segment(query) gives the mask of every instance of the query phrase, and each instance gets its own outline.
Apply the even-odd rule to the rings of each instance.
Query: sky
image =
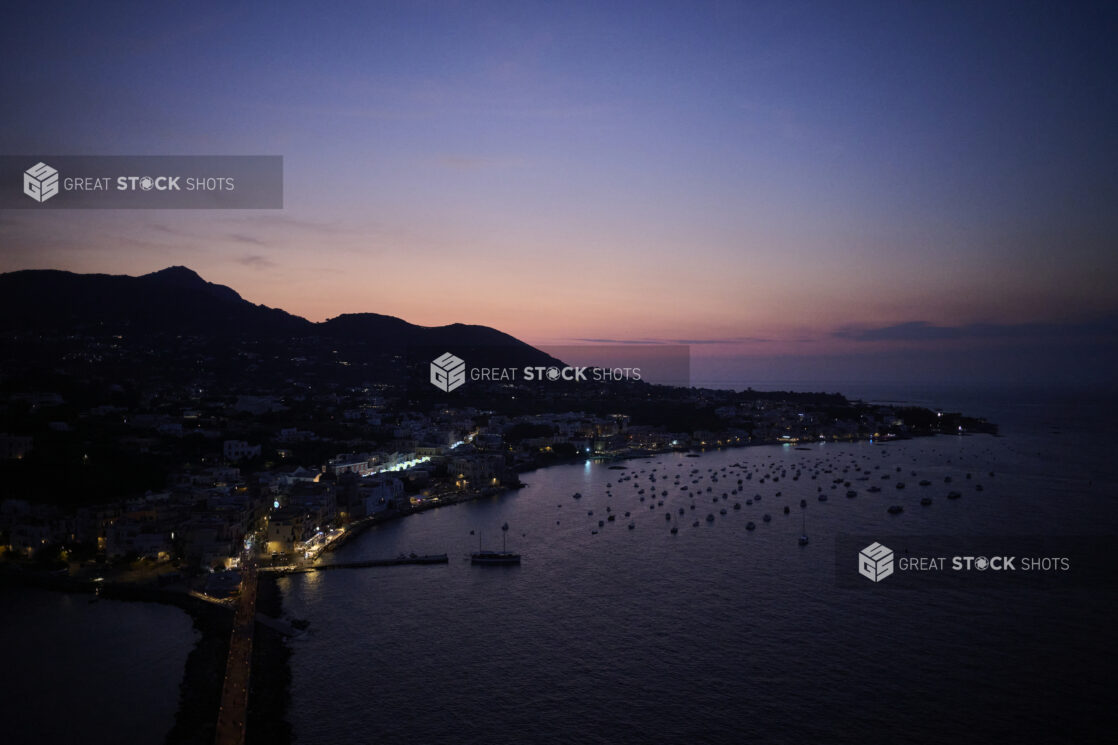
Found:
[[[286,205],[282,211],[0,211],[0,272],[37,267],[133,275],[182,264],[252,300],[318,321],[346,312],[380,312],[421,324],[479,323],[537,344],[632,342],[688,344],[704,375],[739,380],[985,377],[996,380],[1106,381],[1118,374],[1118,44],[1118,10],[1113,3],[361,2],[357,3],[13,3],[0,30],[0,155],[282,154]]]

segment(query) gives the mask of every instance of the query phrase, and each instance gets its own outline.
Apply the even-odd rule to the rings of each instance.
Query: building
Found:
[[[362,476],[372,475],[377,459],[368,453],[359,453],[357,454],[339,454],[328,461],[323,470],[337,477],[346,473],[352,473]]]
[[[235,462],[244,459],[251,459],[260,456],[262,451],[262,445],[249,445],[247,442],[238,440],[225,440],[223,448],[223,453],[226,460]]]
[[[400,479],[383,475],[363,481],[358,488],[358,493],[365,515],[372,515],[391,508],[396,508],[400,506],[404,497],[404,485]]]
[[[31,451],[32,447],[32,438],[29,436],[23,436],[0,433],[0,460],[14,460],[21,459]]]

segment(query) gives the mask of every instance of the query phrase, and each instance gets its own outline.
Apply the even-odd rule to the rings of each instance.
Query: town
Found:
[[[7,487],[0,505],[0,541],[8,569],[52,571],[72,577],[186,585],[217,598],[237,592],[241,557],[253,555],[265,566],[297,566],[309,563],[365,525],[518,487],[523,472],[556,463],[641,457],[669,450],[694,450],[762,444],[796,446],[837,441],[894,439],[937,432],[978,431],[987,423],[941,412],[853,403],[836,394],[738,392],[657,386],[632,382],[603,396],[602,384],[575,384],[543,392],[509,383],[472,384],[476,405],[443,396],[417,405],[406,386],[369,382],[346,386],[333,381],[313,386],[290,381],[271,393],[261,389],[251,374],[217,391],[209,374],[97,383],[56,375],[56,389],[31,390],[27,378],[9,375],[2,408],[5,430],[0,435],[0,459]],[[252,352],[240,352],[246,372],[267,362]],[[74,357],[87,359],[104,341],[87,343]]]

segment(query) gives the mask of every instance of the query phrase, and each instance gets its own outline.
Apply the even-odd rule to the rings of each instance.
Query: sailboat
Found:
[[[507,534],[509,527],[507,522],[502,525],[503,539],[501,551],[490,551],[481,549],[481,540],[479,534],[479,551],[471,554],[471,563],[477,565],[503,565],[520,564],[521,560],[520,554],[507,551]]]
[[[799,545],[803,546],[808,544],[809,540],[808,536],[806,532],[806,511],[802,513],[803,520],[802,525],[802,533],[798,540]]]

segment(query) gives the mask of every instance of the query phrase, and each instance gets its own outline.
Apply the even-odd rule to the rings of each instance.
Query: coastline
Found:
[[[703,447],[656,449],[635,449],[620,453],[597,454],[590,457],[576,456],[549,459],[545,462],[533,462],[514,469],[518,480],[514,484],[475,492],[464,492],[450,496],[440,495],[436,501],[422,502],[404,510],[388,510],[350,523],[343,534],[325,546],[318,556],[334,552],[373,526],[397,520],[414,514],[489,497],[502,497],[509,492],[529,486],[518,479],[520,475],[552,467],[578,464],[590,460],[597,462],[615,464],[637,460],[645,460],[672,453],[679,453],[685,456],[697,457],[709,452],[756,447],[789,445],[800,448],[821,443],[836,443],[875,442],[885,444],[921,438],[942,436],[961,437],[977,434],[989,434],[996,437],[1000,435],[995,432],[966,432],[957,434],[937,432],[909,434],[882,439],[867,437],[857,437],[839,440],[826,440],[802,442],[783,442],[779,440],[767,440],[732,443]]]
[[[98,583],[53,575],[10,571],[0,573],[0,583],[8,587],[42,589],[56,592],[91,595],[112,600],[155,603],[175,606],[189,615],[199,635],[185,661],[179,688],[179,700],[173,723],[163,739],[164,745],[209,745],[214,741],[234,615],[228,607],[203,600],[183,592],[123,583]],[[290,697],[291,668],[289,662],[291,651],[283,634],[257,620],[255,633],[246,740],[247,744],[291,745],[292,729],[286,718]],[[282,596],[275,573],[261,573],[258,582],[258,613],[276,619],[282,617]]]
[[[182,592],[127,583],[102,583],[31,572],[0,571],[0,583],[10,587],[39,589],[65,593],[95,595],[100,598],[129,602],[144,602],[175,606],[189,615],[199,635],[185,661],[179,687],[178,705],[173,723],[164,738],[165,745],[208,745],[214,741],[217,716],[232,624],[232,614],[229,609]]]
[[[292,652],[285,636],[275,629],[257,620],[254,635],[252,658],[252,668],[246,725],[246,745],[290,745],[293,740],[293,729],[287,717],[290,700],[291,670],[290,659]],[[278,576],[271,572],[258,572],[256,613],[275,619],[282,618],[283,595],[278,585]]]
[[[213,743],[232,628],[233,615],[230,608],[177,590],[124,582],[97,583],[87,580],[43,573],[0,571],[0,582],[9,585],[97,595],[109,599],[174,605],[190,615],[199,636],[185,662],[179,689],[179,703],[173,724],[163,740],[168,745],[188,745]],[[284,633],[256,620],[246,737],[247,744],[288,745],[293,742],[293,728],[288,718],[291,701],[292,650]],[[405,510],[395,510],[366,518],[349,526],[343,535],[323,549],[322,554],[332,552],[372,526],[402,518],[412,514],[489,497],[500,497],[525,485],[518,480],[514,485],[440,496],[436,501],[421,502]],[[760,441],[725,444],[699,448],[660,450],[636,450],[593,457],[595,461],[612,464],[642,460],[673,453],[696,457],[705,453],[758,446],[819,444]],[[284,572],[263,572],[259,574],[258,613],[273,619],[282,619],[283,597],[277,581]],[[575,456],[528,464],[516,470],[517,475],[550,467],[575,464],[585,461],[585,457]],[[927,437],[942,433],[923,433],[881,440],[883,444]],[[871,442],[873,438],[853,438],[842,442]]]

